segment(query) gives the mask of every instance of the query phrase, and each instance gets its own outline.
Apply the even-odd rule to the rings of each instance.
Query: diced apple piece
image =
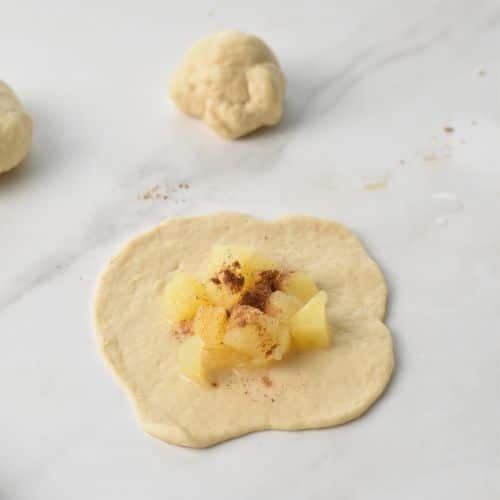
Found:
[[[216,380],[218,375],[225,371],[241,366],[249,362],[249,358],[244,354],[236,351],[226,346],[214,348],[204,348],[201,355],[204,375],[207,379]]]
[[[304,272],[293,272],[284,275],[281,281],[280,288],[283,292],[296,297],[304,303],[308,302],[319,291],[316,285],[310,276]]]
[[[261,362],[276,359],[281,359],[285,353],[289,350],[290,344],[290,338],[288,330],[285,326],[280,324],[278,320],[267,315],[255,308],[243,305],[234,308],[229,320],[227,329],[224,338],[224,344],[233,349],[250,357],[256,362]]]
[[[280,323],[274,335],[276,341],[272,348],[272,352],[269,358],[276,360],[280,360],[290,351],[291,347],[291,337],[290,332],[288,326],[283,323]]]
[[[206,268],[208,272],[207,279],[209,280],[220,273],[220,271],[227,267],[237,263],[240,271],[245,281],[243,288],[247,289],[254,284],[260,271],[268,269],[276,269],[275,265],[270,259],[248,247],[237,245],[218,245],[213,248]]]
[[[229,328],[226,333],[224,339],[225,345],[239,352],[254,358],[257,357],[261,357],[262,341],[259,337],[259,329],[256,325],[250,324],[243,327],[239,327]]]
[[[201,305],[199,308],[193,320],[193,332],[202,339],[206,347],[222,347],[227,321],[227,316],[226,309],[222,307]]]
[[[168,284],[165,288],[164,295],[166,306],[167,317],[171,322],[176,323],[185,320],[192,319],[200,306],[208,303],[208,297],[204,286],[190,274],[183,272],[178,272]]]
[[[189,378],[199,382],[205,382],[206,380],[204,370],[202,364],[203,341],[197,336],[192,336],[183,342],[180,347],[178,353],[178,360],[181,372]]]
[[[267,270],[273,269],[278,270],[277,264],[270,259],[263,255],[255,252],[244,260],[243,258],[242,267],[243,271],[246,281],[247,289],[253,286],[259,278],[262,271]]]
[[[181,372],[186,376],[192,380],[201,383],[212,383],[216,381],[218,376],[223,372],[242,365],[248,362],[249,358],[243,354],[235,351],[225,346],[214,348],[207,348],[202,340],[196,334],[186,340],[180,347],[178,353],[178,359]]]
[[[217,306],[219,306],[225,309],[229,309],[232,307],[241,299],[243,287],[239,290],[226,283],[224,283],[223,278],[214,277],[206,282],[205,286],[207,294],[211,303]]]
[[[266,306],[265,313],[277,319],[282,322],[287,323],[292,315],[293,315],[301,308],[302,304],[300,300],[297,297],[290,295],[279,290],[272,293],[269,297]]]
[[[320,291],[312,298],[296,313],[290,319],[289,326],[291,335],[298,349],[303,350],[328,347],[330,343],[330,334],[326,311],[327,295],[325,291]]]

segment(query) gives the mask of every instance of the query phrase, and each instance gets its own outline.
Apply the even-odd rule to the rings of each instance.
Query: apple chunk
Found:
[[[164,299],[166,303],[166,310],[167,318],[173,323],[177,323],[186,320],[192,319],[200,306],[208,303],[208,299],[206,291],[203,285],[195,278],[189,274],[184,272],[179,272],[174,275],[172,280],[166,285],[164,293]]]
[[[204,346],[203,341],[197,336],[193,336],[185,340],[179,348],[178,355],[178,360],[181,372],[189,378],[201,382],[205,382],[206,380],[205,373],[202,364],[202,353]]]
[[[284,275],[281,281],[280,288],[283,292],[296,297],[303,303],[305,303],[311,299],[319,290],[311,277],[306,272],[292,272]]]
[[[203,305],[199,307],[193,321],[193,333],[201,338],[206,346],[214,348],[222,346],[227,322],[227,316],[226,309],[222,307]]]
[[[312,298],[299,310],[290,318],[289,326],[291,335],[297,347],[300,351],[311,349],[328,347],[330,343],[330,332],[326,312],[327,295],[325,291],[320,291]]]
[[[247,247],[235,245],[218,245],[213,248],[206,266],[207,272],[206,288],[211,301],[214,304],[228,309],[235,305],[241,298],[244,292],[254,285],[258,278],[261,271],[273,268],[274,264],[270,259]]]
[[[287,323],[291,317],[301,308],[302,304],[300,300],[294,296],[285,293],[279,290],[277,290],[270,295],[267,301],[265,309],[265,313],[277,319],[282,322]]]
[[[234,308],[232,312],[228,323],[228,327],[224,337],[224,344],[231,348],[248,356],[257,364],[267,361],[281,359],[288,351],[290,347],[290,336],[286,325],[280,324],[278,320],[267,315],[255,308],[248,306],[242,305]]]

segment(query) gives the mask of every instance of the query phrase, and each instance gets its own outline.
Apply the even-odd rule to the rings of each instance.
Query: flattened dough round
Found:
[[[382,273],[353,234],[339,223],[308,217],[291,217],[269,222],[238,214],[223,213],[214,215],[171,219],[134,239],[111,261],[101,279],[96,300],[96,328],[103,354],[133,402],[142,427],[149,433],[170,443],[195,447],[204,447],[257,430],[268,429],[291,430],[339,425],[363,414],[382,393],[390,378],[394,363],[391,335],[382,322],[387,298],[387,289]],[[180,269],[198,274],[213,245],[218,243],[247,245],[269,256],[286,269],[307,271],[329,296],[328,315],[334,333],[332,347],[326,350],[307,352],[259,372],[235,373],[223,380],[218,388],[204,387],[183,378],[179,372],[177,360],[178,341],[170,334],[162,301],[162,292],[172,273]],[[271,378],[272,386],[262,383],[263,374]]]

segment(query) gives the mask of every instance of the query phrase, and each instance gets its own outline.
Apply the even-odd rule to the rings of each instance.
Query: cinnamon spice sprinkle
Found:
[[[264,312],[268,298],[274,291],[278,290],[281,277],[281,272],[277,270],[266,270],[259,273],[259,278],[252,289],[247,291],[243,296],[240,302],[241,305],[247,305],[258,309]]]
[[[274,348],[275,350],[278,345],[277,344],[273,344],[265,353],[266,357],[269,357],[273,354]]]
[[[239,261],[235,261],[229,265],[225,268],[218,272],[215,276],[210,279],[210,281],[217,285],[219,285],[223,283],[228,286],[228,287],[232,293],[237,293],[242,290],[245,283],[245,279],[240,271],[241,265]]]
[[[250,322],[249,314],[248,310],[243,307],[236,307],[231,310],[230,317],[232,324],[238,327],[244,327]]]
[[[262,383],[267,387],[271,387],[272,386],[272,382],[270,378],[266,375],[264,376],[262,376],[261,379]]]
[[[245,282],[244,277],[240,274],[235,273],[231,268],[227,268],[222,271],[222,279],[223,283],[229,287],[232,293],[236,293],[240,291],[243,287]]]
[[[174,337],[179,340],[180,340],[186,337],[193,335],[192,324],[192,322],[188,320],[184,320],[175,325],[171,332]]]

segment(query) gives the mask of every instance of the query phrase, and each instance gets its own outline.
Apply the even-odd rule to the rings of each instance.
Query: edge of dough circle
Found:
[[[388,288],[381,271],[352,232],[337,222],[306,216],[294,216],[268,221],[237,213],[217,213],[203,216],[172,218],[131,240],[109,263],[101,278],[96,296],[95,317],[97,336],[103,356],[132,401],[142,428],[152,435],[173,444],[202,448],[255,431],[269,429],[294,430],[337,426],[361,416],[383,393],[393,373],[394,358],[391,334],[384,324]],[[279,263],[286,269],[300,269],[308,274],[328,296],[327,315],[333,334],[331,348],[295,356],[273,366],[268,373],[272,378],[273,401],[265,399],[259,373],[245,382],[238,373],[216,388],[205,388],[180,376],[177,358],[179,340],[172,335],[166,317],[163,293],[166,285],[179,269],[198,276],[213,247],[218,244],[245,245]]]

